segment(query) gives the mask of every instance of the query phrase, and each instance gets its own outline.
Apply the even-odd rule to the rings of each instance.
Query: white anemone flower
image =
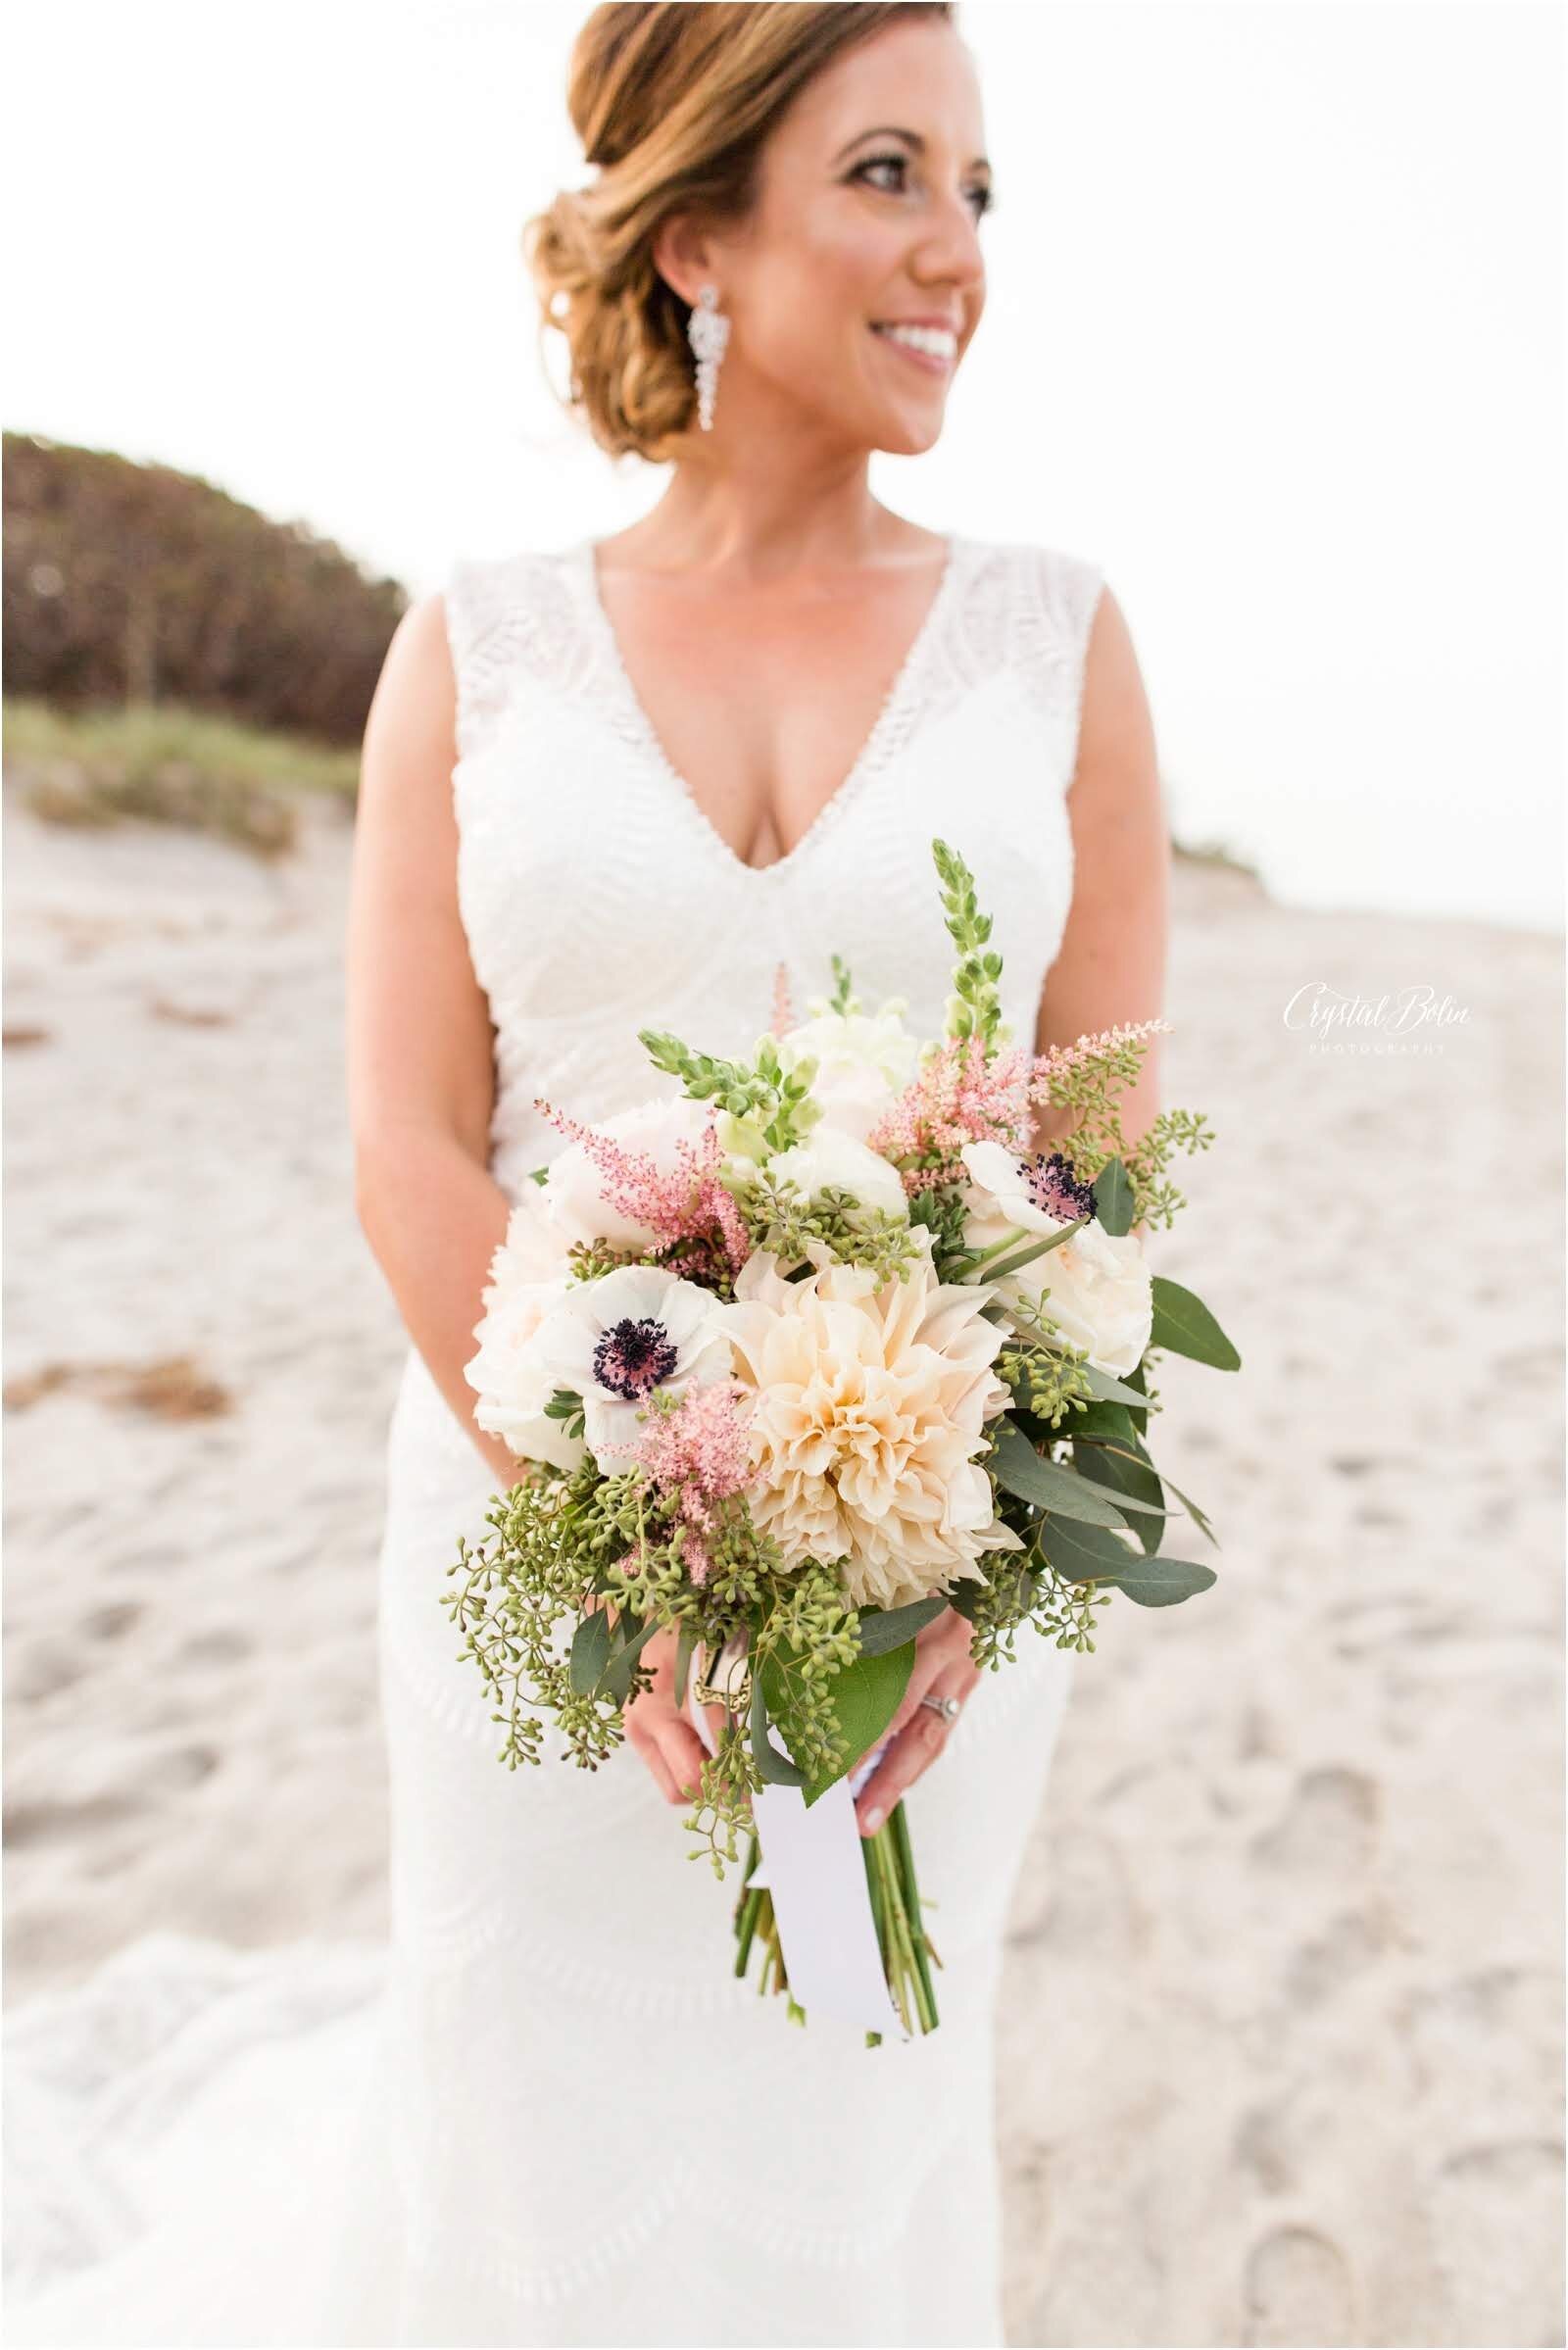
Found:
[[[1149,1346],[1152,1317],[1152,1276],[1140,1242],[1134,1234],[1110,1235],[1093,1218],[1069,1239],[1000,1281],[982,1266],[973,1279],[991,1285],[1004,1306],[1024,1299],[1039,1300],[1072,1346],[1086,1350],[1091,1363],[1118,1378],[1136,1369]],[[1022,1157],[993,1140],[965,1145],[959,1154],[971,1179],[965,1193],[964,1246],[977,1250],[991,1248],[1011,1231],[1045,1236],[1067,1229],[1082,1211],[1048,1153]]]
[[[606,1474],[623,1473],[649,1425],[637,1417],[656,1389],[680,1394],[730,1376],[731,1346],[718,1319],[721,1304],[711,1293],[659,1266],[625,1265],[595,1279],[576,1283],[537,1329],[530,1355],[551,1387],[570,1390],[582,1398],[586,1446]]]

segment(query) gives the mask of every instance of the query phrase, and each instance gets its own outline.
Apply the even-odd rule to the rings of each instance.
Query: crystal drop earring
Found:
[[[704,284],[688,320],[688,337],[697,360],[696,378],[701,429],[711,430],[718,370],[728,341],[731,322],[729,317],[717,309],[718,289],[714,283]]]

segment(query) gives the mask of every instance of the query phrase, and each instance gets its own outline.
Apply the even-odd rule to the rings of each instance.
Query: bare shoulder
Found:
[[[1043,991],[1036,1039],[1038,1051],[1113,1025],[1155,1017],[1161,1010],[1168,930],[1169,834],[1150,703],[1125,612],[1108,586],[1100,584],[1085,655],[1077,758],[1067,800],[1073,846],[1073,888],[1061,945]],[[1150,1053],[1137,1086],[1122,1106],[1130,1139],[1152,1115],[1160,1083],[1158,1053]]]
[[[432,775],[439,775],[443,793],[456,762],[456,678],[447,614],[447,598],[439,591],[413,601],[393,631],[365,724],[365,769],[361,782],[375,797],[405,802],[410,791],[425,797]]]
[[[1125,789],[1141,780],[1147,790],[1153,782],[1156,766],[1153,726],[1148,694],[1127,617],[1109,584],[1101,587],[1086,651],[1077,766],[1072,790],[1078,796],[1086,785],[1102,793],[1108,778],[1118,778]]]

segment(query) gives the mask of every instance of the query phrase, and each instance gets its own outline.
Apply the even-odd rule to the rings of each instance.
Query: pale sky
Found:
[[[1061,546],[1099,563],[1127,613],[1147,676],[1177,834],[1228,842],[1290,903],[1438,911],[1561,927],[1563,744],[1563,27],[1556,7],[1497,0],[968,0],[959,24],[978,60],[1000,205],[987,225],[989,307],[930,455],[872,463],[878,495],[928,526]],[[10,24],[8,424],[198,472],[278,518],[300,516],[418,593],[441,585],[451,559],[612,531],[657,499],[665,475],[629,460],[618,471],[562,416],[543,381],[516,231],[557,186],[585,176],[564,109],[566,55],[585,9],[504,0],[276,0],[265,10],[54,0]]]

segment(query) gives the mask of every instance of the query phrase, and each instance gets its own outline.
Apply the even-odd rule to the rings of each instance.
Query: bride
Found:
[[[1026,1631],[1016,1664],[981,1679],[951,1609],[927,1628],[886,1755],[858,1799],[865,1833],[906,1793],[945,1968],[939,2032],[874,2052],[828,2025],[798,2032],[729,1970],[731,1885],[690,1867],[682,1821],[703,1750],[674,1703],[667,1656],[607,1767],[506,1773],[482,1683],[440,1603],[461,1532],[476,1542],[513,1457],[474,1426],[466,1373],[487,1269],[521,1183],[562,1146],[541,1098],[592,1122],[663,1093],[635,1032],[671,1029],[706,1053],[744,1053],[767,1025],[780,963],[802,1009],[841,951],[865,1004],[904,994],[912,1030],[941,1032],[951,964],[929,855],[939,833],[972,865],[1004,960],[1004,1017],[1040,1048],[1161,1009],[1167,847],[1147,704],[1123,616],[1091,562],[1045,545],[917,529],[869,494],[869,456],[930,449],[984,310],[990,179],[975,73],[948,6],[598,7],[575,44],[568,105],[595,176],[531,222],[527,250],[545,319],[565,337],[572,401],[600,447],[671,465],[659,505],[620,534],[454,565],[447,590],[409,611],[389,651],[366,735],[348,938],[348,1069],[360,1217],[411,1338],[389,1441],[378,1640],[392,1807],[391,1945],[361,2004],[261,2046],[248,2115],[287,2113],[298,2141],[259,2183],[234,2130],[187,2101],[178,2209],[150,2209],[137,2271],[85,2271],[14,2315],[14,2341],[307,2341],[322,2344],[982,2344],[1003,2339],[993,2039],[1004,1923],[1069,1693],[1074,1655]],[[1122,1107],[1129,1140],[1155,1114],[1154,1054]]]

